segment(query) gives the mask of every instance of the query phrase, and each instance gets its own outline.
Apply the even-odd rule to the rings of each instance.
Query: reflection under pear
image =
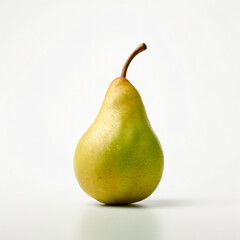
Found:
[[[127,206],[112,206],[96,204],[87,207],[83,211],[77,227],[77,233],[78,239],[91,240],[121,240],[125,239],[134,240],[136,239],[141,240],[151,240],[162,239],[159,235],[159,217],[158,220],[158,224],[153,210],[140,205],[135,204]]]

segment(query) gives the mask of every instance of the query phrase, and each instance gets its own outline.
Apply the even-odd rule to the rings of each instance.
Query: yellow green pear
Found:
[[[80,140],[77,145],[74,158],[74,169],[77,180],[84,191],[90,196],[103,203],[110,204],[128,204],[142,200],[148,197],[155,190],[161,179],[164,165],[164,159],[161,145],[150,124],[140,95],[133,85],[126,79],[126,74],[129,64],[136,55],[146,49],[146,45],[143,43],[130,55],[123,68],[121,76],[112,81],[105,96],[103,103],[96,119]]]

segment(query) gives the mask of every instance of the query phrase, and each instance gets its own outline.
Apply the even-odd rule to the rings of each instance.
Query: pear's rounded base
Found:
[[[129,206],[138,202],[142,201],[147,198],[152,194],[155,189],[153,189],[153,190],[144,196],[137,196],[130,198],[129,196],[125,196],[124,198],[113,199],[115,198],[109,199],[110,198],[106,199],[102,198],[101,199],[93,196],[90,196],[99,202],[107,206],[120,206],[118,207],[125,206]]]

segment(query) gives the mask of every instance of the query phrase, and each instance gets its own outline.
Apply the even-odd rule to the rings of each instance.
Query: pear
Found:
[[[110,204],[128,204],[142,200],[150,196],[160,182],[162,176],[164,163],[163,152],[159,141],[150,124],[140,95],[136,89],[126,78],[126,74],[129,64],[136,55],[147,48],[143,42],[130,56],[123,67],[121,76],[112,81],[108,89],[98,115],[96,119],[79,141],[76,148],[74,159],[74,169],[77,180],[84,191],[93,198],[103,203]]]

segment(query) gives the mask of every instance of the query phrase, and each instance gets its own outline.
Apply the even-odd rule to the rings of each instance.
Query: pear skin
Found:
[[[163,152],[159,141],[150,124],[140,95],[133,85],[124,77],[118,77],[110,85],[105,97],[97,118],[80,140],[77,145],[74,158],[74,169],[76,177],[82,189],[90,196],[103,203],[110,204],[128,204],[142,200],[151,195],[158,185],[162,177],[164,162]]]

